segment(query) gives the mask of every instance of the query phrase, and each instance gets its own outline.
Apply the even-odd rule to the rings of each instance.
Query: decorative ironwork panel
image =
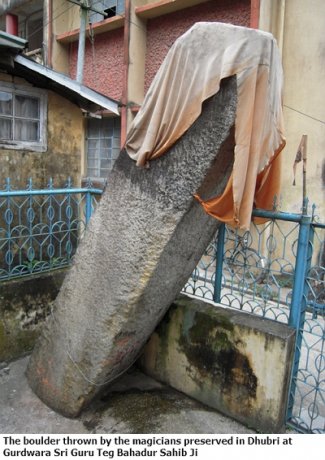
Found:
[[[309,242],[310,243],[309,264],[305,279],[304,304],[305,308],[304,319],[300,327],[301,343],[298,343],[299,349],[299,359],[296,372],[293,376],[291,388],[292,407],[289,407],[289,423],[299,431],[311,433],[325,433],[325,263],[325,225],[314,223],[311,227]]]
[[[222,259],[222,286],[219,303],[223,305],[249,312],[267,318],[288,324],[291,293],[293,284],[295,253],[299,224],[295,222],[283,225],[275,221],[271,221],[261,226],[253,224],[250,232],[242,232],[226,226],[223,253],[217,253],[218,235],[210,245],[184,288],[184,292],[209,300],[215,299],[215,287],[216,265],[218,257]]]
[[[0,280],[24,276],[64,267],[70,264],[72,256],[75,252],[86,225],[86,216],[90,217],[101,191],[90,188],[81,189],[73,188],[70,180],[67,181],[66,188],[59,189],[54,187],[51,179],[46,190],[34,190],[31,178],[25,190],[16,190],[12,187],[11,182],[7,178],[4,190],[0,191]]]

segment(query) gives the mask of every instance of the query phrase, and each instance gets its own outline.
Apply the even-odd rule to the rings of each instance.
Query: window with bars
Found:
[[[90,23],[98,22],[108,18],[116,16],[124,13],[125,9],[125,0],[101,0],[99,1],[93,0],[92,3],[94,7],[98,10],[105,12],[108,16],[105,17],[98,13],[90,10],[89,19]]]
[[[108,172],[112,169],[114,162],[120,151],[120,118],[101,118],[103,119],[89,118],[87,125],[86,143],[87,157],[87,176],[91,178],[99,178],[106,179]]]
[[[15,85],[8,85],[2,82],[0,85],[0,147],[12,149],[25,149],[37,151],[45,151],[47,147],[46,143],[47,121],[47,97],[45,92],[25,88]]]

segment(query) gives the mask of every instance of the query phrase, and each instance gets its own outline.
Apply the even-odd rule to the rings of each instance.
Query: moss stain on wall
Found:
[[[57,294],[65,276],[67,270],[59,270],[54,273],[44,274],[41,276],[3,282],[0,285],[0,361],[9,361],[22,356],[32,350],[41,330],[42,325],[50,312],[51,306]]]
[[[200,386],[209,378],[221,388],[221,392],[228,395],[232,395],[243,400],[246,407],[250,400],[256,398],[257,384],[258,382],[250,363],[249,358],[242,353],[239,349],[240,341],[235,339],[234,326],[226,315],[204,312],[194,312],[189,322],[186,317],[188,313],[186,310],[183,324],[180,325],[181,329],[179,344],[181,351],[183,351],[190,365],[188,371],[192,379]]]

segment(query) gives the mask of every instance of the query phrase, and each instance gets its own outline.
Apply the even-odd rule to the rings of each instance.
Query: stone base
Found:
[[[287,399],[296,333],[286,325],[238,311],[211,305],[199,300],[195,300],[182,295],[171,307],[149,341],[139,362],[142,370],[152,377],[169,385],[246,425],[263,433],[280,433],[284,431]]]

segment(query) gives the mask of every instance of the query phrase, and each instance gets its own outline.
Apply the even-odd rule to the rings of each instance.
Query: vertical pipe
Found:
[[[6,32],[9,34],[13,35],[18,36],[18,16],[9,13],[7,14],[6,15]]]
[[[122,96],[121,100],[122,104],[121,113],[121,148],[124,146],[126,138],[127,130],[127,124],[128,110],[127,106],[128,100],[128,86],[129,64],[129,56],[130,34],[131,6],[130,0],[125,0],[125,13],[124,36],[124,67],[122,87]]]
[[[80,5],[80,23],[79,38],[78,47],[77,68],[77,72],[76,79],[78,83],[82,84],[83,80],[84,58],[85,58],[85,44],[86,30],[88,14],[88,10],[86,7],[88,2],[85,0]]]
[[[44,3],[44,14],[43,18],[44,26],[44,47],[43,45],[44,53],[44,65],[48,67],[52,68],[52,59],[53,37],[53,27],[52,23],[53,17],[52,13],[53,9],[53,5],[52,0],[46,0]]]
[[[217,303],[221,301],[222,277],[223,262],[224,254],[224,248],[226,228],[224,223],[222,223],[219,228],[218,233],[217,245],[216,252],[216,266],[215,279],[214,288],[213,301]]]

